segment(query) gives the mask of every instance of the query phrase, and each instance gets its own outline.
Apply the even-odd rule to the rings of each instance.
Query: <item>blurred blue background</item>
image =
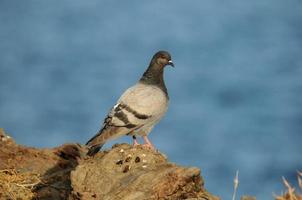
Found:
[[[176,68],[167,68],[165,76],[171,99],[169,110],[166,116],[150,135],[152,142],[173,161],[183,165],[200,167],[206,183],[206,188],[225,199],[231,199],[235,173],[238,168],[240,184],[237,195],[247,194],[256,195],[258,199],[272,199],[272,193],[280,193],[283,188],[280,177],[284,176],[296,184],[296,171],[302,167],[302,80],[302,4],[300,0],[285,1],[281,0],[229,1],[210,0],[198,1],[127,1],[67,0],[40,1],[36,0],[20,1],[0,0],[0,125],[20,143],[37,147],[52,147],[67,142],[75,142],[84,143],[97,132],[105,116],[123,91],[138,80],[155,52],[161,49],[170,51]],[[130,138],[125,137],[113,142],[131,142]],[[107,149],[114,143],[108,143]]]

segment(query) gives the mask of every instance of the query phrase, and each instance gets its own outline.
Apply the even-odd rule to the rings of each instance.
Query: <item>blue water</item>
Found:
[[[231,199],[234,175],[238,168],[240,182],[237,195],[247,194],[256,195],[258,199],[273,199],[272,192],[279,193],[284,189],[280,178],[284,176],[296,184],[296,170],[302,169],[302,4],[300,0],[260,0],[248,1],[236,0],[227,2],[215,0],[193,1],[117,1],[78,0],[66,1],[59,0],[43,1],[34,0],[22,1],[0,0],[0,125],[20,143],[38,147],[52,147],[67,142],[85,143],[99,128],[104,117],[123,91],[136,82],[146,68],[152,55],[158,50],[163,49],[171,52],[176,68],[167,68],[165,76],[171,99],[169,110],[166,116],[150,135],[151,139],[159,149],[167,155],[171,161],[184,165],[201,167],[207,189],[225,199]],[[124,137],[117,142],[131,142],[130,138]]]

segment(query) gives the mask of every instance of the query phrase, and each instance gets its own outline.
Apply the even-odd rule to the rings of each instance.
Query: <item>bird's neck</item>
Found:
[[[141,79],[140,80],[141,83],[149,85],[154,85],[158,87],[168,96],[167,88],[166,88],[164,80],[164,67],[152,61],[151,61],[150,65],[144,73]]]

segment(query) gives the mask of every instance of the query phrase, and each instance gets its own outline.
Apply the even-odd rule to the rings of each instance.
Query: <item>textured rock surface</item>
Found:
[[[200,175],[200,170],[197,168],[184,168],[168,162],[165,156],[160,153],[154,153],[153,151],[139,147],[133,148],[127,144],[115,145],[109,152],[103,152],[94,157],[82,161],[71,174],[71,183],[74,197],[89,199],[102,199],[106,200],[117,199],[123,199],[127,200],[136,199],[186,199],[190,198],[201,199],[216,199],[203,188],[204,183]]]
[[[160,153],[138,147],[134,148],[127,144],[115,145],[111,150],[100,152],[94,157],[85,157],[86,150],[78,144],[65,144],[59,147],[51,149],[39,149],[18,145],[8,136],[0,128],[0,199],[62,199],[76,200],[97,199],[111,200],[120,199],[130,200],[157,199],[190,199],[211,200],[218,199],[205,190],[203,181],[198,168],[191,167],[187,168],[178,166],[168,162],[166,157]]]

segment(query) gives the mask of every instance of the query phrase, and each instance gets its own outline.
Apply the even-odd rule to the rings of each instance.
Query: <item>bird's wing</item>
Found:
[[[92,138],[86,143],[90,151],[98,151],[104,143],[108,141],[116,138],[120,136],[128,134],[137,129],[141,128],[151,116],[149,115],[141,114],[134,110],[129,106],[121,102],[120,102],[114,106],[109,113],[105,119],[103,123],[102,129]],[[95,153],[89,153],[93,155]]]

